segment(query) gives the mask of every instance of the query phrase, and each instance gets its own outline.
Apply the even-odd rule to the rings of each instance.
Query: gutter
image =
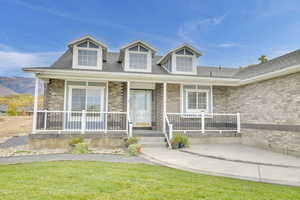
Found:
[[[131,73],[109,72],[85,71],[62,70],[46,69],[38,69],[26,68],[22,71],[36,73],[38,77],[43,78],[58,78],[65,79],[63,78],[78,79],[93,79],[97,79],[101,78],[107,80],[129,81],[152,82],[159,82],[164,83],[162,82],[177,83],[181,82],[184,83],[198,83],[212,85],[212,84],[216,85],[235,86],[239,79],[225,78],[200,77],[192,76],[187,76],[167,75],[151,74]]]

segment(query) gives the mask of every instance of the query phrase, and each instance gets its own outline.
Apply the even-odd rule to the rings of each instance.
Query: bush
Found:
[[[132,144],[137,144],[139,139],[136,137],[129,137],[131,138],[126,138],[125,141],[125,146],[128,147]]]
[[[16,116],[17,114],[17,107],[15,103],[10,103],[8,104],[7,115],[10,116]]]
[[[89,148],[88,150],[88,145],[86,143],[82,142],[83,143],[78,143],[74,145],[74,147],[71,152],[73,154],[85,154],[90,153]]]
[[[68,142],[69,146],[74,147],[75,147],[75,145],[80,143],[84,143],[84,137],[71,137]]]
[[[189,147],[189,143],[188,138],[186,135],[178,133],[176,133],[171,140],[171,144],[173,149],[177,149],[181,147],[181,146],[185,147]]]
[[[141,154],[141,145],[139,144],[131,144],[130,146],[129,144],[128,151],[128,152],[130,156],[135,156],[139,154],[140,152]]]

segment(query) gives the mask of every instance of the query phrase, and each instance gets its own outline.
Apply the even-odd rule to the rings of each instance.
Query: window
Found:
[[[83,66],[92,66],[96,67],[97,65],[97,51],[87,50],[80,50],[79,48],[78,53],[78,65]]]
[[[146,69],[147,67],[147,54],[133,53],[130,52],[129,55],[129,67],[133,69]]]
[[[85,110],[89,112],[99,112],[104,110],[104,88],[100,87],[82,87],[76,86],[78,87],[74,87],[70,88],[70,106],[69,106],[71,111],[80,111]]]
[[[193,58],[191,57],[180,56],[176,56],[176,71],[187,72],[192,72],[193,70]]]
[[[134,46],[129,48],[128,51],[127,55],[128,57],[128,64],[127,68],[134,71],[149,71],[149,55],[151,55],[151,53],[148,49],[141,45],[136,45]]]
[[[176,67],[175,71],[180,72],[187,72],[189,73],[194,72],[195,67],[194,65],[194,61],[195,57],[193,53],[189,50],[185,48],[183,48],[175,53],[176,57]]]
[[[208,91],[206,90],[186,90],[186,112],[203,112],[201,111],[207,112],[208,110]]]
[[[89,40],[87,40],[83,42],[78,44],[74,47],[73,56],[73,60],[75,60],[75,62],[73,62],[73,67],[76,68],[90,69],[101,68],[101,62],[98,61],[102,60],[101,58],[101,49],[98,45],[93,42]]]

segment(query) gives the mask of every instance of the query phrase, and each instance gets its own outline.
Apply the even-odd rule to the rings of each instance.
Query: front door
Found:
[[[152,96],[152,91],[150,90],[131,90],[131,103],[130,108],[131,106],[131,112],[130,114],[132,122],[134,127],[151,127],[151,121],[152,116],[151,112]]]

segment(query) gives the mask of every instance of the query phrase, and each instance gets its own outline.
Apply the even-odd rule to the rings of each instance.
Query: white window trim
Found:
[[[151,72],[152,60],[152,55],[151,50],[147,48],[145,49],[148,49],[148,52],[133,51],[129,51],[129,49],[128,47],[125,51],[124,66],[125,64],[125,71],[142,72]],[[132,52],[134,53],[147,55],[147,68],[145,69],[138,69],[130,68],[129,63],[130,65],[129,57],[129,53]]]
[[[208,113],[209,107],[209,90],[199,89],[185,89],[185,109],[187,113],[192,113],[203,112]],[[190,92],[195,92],[200,93],[198,92],[206,93],[206,109],[188,109],[188,93]],[[196,100],[197,105],[198,104],[198,100]],[[197,97],[198,99],[198,94]]]
[[[92,88],[101,89],[101,93],[104,94],[101,96],[101,100],[102,104],[100,106],[100,112],[105,112],[105,105],[104,98],[106,94],[105,93],[105,87],[103,86],[83,86],[69,85],[68,88],[68,111],[72,112],[71,107],[72,109],[72,89],[87,89]],[[78,119],[78,117],[74,117],[73,119],[72,115],[68,115],[69,117],[69,121],[81,120],[82,119]],[[86,105],[87,100],[87,96],[86,94],[85,105],[85,111],[87,111],[87,103]],[[79,110],[78,112],[80,112]]]
[[[79,48],[76,44],[73,48],[73,66],[71,66],[75,69],[93,69],[102,70],[102,47],[98,45],[98,48],[80,47]],[[97,51],[97,66],[85,66],[79,65],[78,60],[79,60],[78,55],[79,50],[86,50],[93,51]]]
[[[171,64],[172,66],[172,73],[177,74],[184,74],[193,75],[197,74],[197,57],[194,55],[177,55],[175,51],[172,54]],[[192,71],[190,72],[182,71],[178,71],[177,69],[177,65],[176,58],[178,57],[191,57],[192,59]]]

